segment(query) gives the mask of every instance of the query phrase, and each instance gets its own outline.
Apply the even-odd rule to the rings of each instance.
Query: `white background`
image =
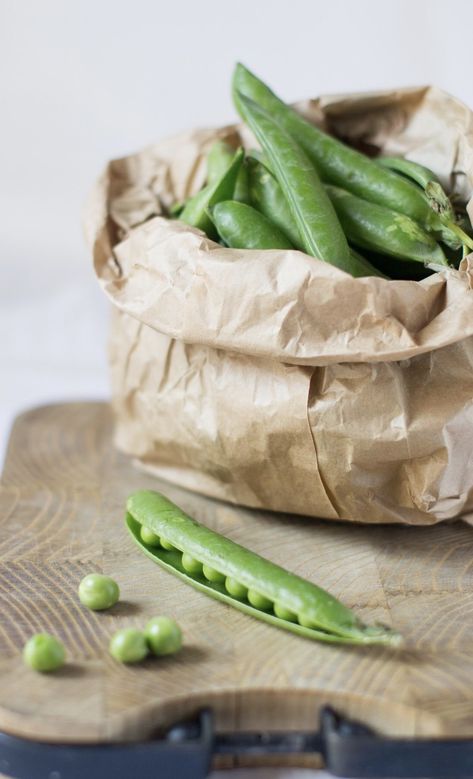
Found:
[[[91,184],[109,158],[125,155],[154,140],[188,127],[223,124],[234,118],[229,86],[233,63],[240,59],[271,83],[283,97],[290,100],[322,93],[435,83],[460,97],[473,107],[472,51],[473,5],[469,0],[245,0],[231,3],[224,0],[135,1],[0,0],[0,456],[13,415],[26,407],[54,400],[106,397],[108,392],[105,352],[107,305],[95,283],[80,226],[81,207]],[[258,776],[276,776],[274,770]]]

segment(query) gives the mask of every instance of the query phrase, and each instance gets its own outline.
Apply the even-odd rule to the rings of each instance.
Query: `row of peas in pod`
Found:
[[[207,180],[204,188],[186,201],[172,206],[168,215],[202,230],[211,238],[230,248],[243,249],[297,249],[336,266],[355,277],[375,276],[416,280],[446,267],[457,267],[461,259],[473,249],[473,231],[464,205],[448,197],[436,175],[426,167],[406,159],[391,157],[369,157],[312,124],[276,96],[268,86],[241,64],[237,64],[233,76],[232,89],[235,106],[260,145],[259,149],[235,149],[223,140],[216,141],[209,151],[207,159]]]
[[[402,637],[391,627],[381,624],[367,625],[353,611],[320,586],[295,574],[193,519],[164,495],[153,491],[141,490],[129,496],[127,503],[126,525],[131,536],[143,553],[157,564],[203,594],[220,601],[256,619],[311,640],[359,645],[380,644],[394,648],[402,645]]]
[[[123,628],[115,632],[110,639],[108,650],[111,656],[119,662],[128,664],[141,662],[150,654],[157,656],[173,654],[182,647],[182,633],[178,624],[171,618],[164,616],[157,616],[149,619],[143,630],[132,627]],[[56,637],[48,633],[37,633],[28,640],[23,649],[23,659],[26,665],[36,671],[44,673],[56,671],[62,667],[67,659],[64,644]],[[97,573],[90,573],[82,579],[78,588],[78,596],[82,605],[93,611],[102,611],[110,609],[118,602],[120,595],[119,585],[110,577]]]

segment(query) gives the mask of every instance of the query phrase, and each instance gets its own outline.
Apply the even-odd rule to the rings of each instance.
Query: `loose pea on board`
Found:
[[[119,599],[120,593],[118,585],[111,577],[96,573],[91,573],[84,577],[79,584],[78,593],[80,601],[83,605],[92,610],[105,610],[116,604]]]
[[[25,645],[23,651],[23,659],[25,664],[34,670],[43,673],[49,673],[57,670],[64,665],[66,653],[63,644],[55,637],[47,633],[39,633],[32,636]]]
[[[182,645],[182,633],[178,624],[171,618],[164,616],[159,616],[150,619],[147,624],[144,632],[149,648],[154,655],[161,656],[173,654],[179,651]]]
[[[140,662],[145,659],[148,654],[149,650],[145,634],[140,630],[133,628],[125,628],[117,631],[111,638],[109,644],[109,651],[112,657],[120,663],[129,664],[134,664]]]
[[[126,524],[133,539],[143,552],[162,567],[198,590],[263,621],[305,637],[330,643],[376,644],[396,646],[401,642],[400,636],[388,627],[380,625],[367,626],[349,609],[323,589],[267,560],[225,537],[196,522],[160,493],[149,491],[138,491],[130,496],[127,502]],[[149,527],[162,539],[166,538],[175,549],[169,551],[144,545],[139,532],[142,525]],[[202,564],[202,569],[195,575],[188,573],[183,565],[183,553]],[[247,597],[250,590],[271,603],[269,610],[252,606]],[[212,581],[204,576],[204,566],[225,575],[225,581]],[[305,627],[300,624],[301,619],[312,627]],[[290,615],[284,619],[281,614]],[[268,605],[261,600],[259,604]]]

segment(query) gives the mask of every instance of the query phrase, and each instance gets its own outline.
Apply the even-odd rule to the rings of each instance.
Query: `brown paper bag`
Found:
[[[152,473],[202,493],[249,506],[336,519],[427,524],[467,514],[473,510],[473,255],[462,262],[460,271],[446,270],[418,282],[350,277],[334,267],[296,251],[241,251],[222,248],[197,230],[159,216],[168,205],[197,191],[205,180],[205,154],[216,137],[251,143],[247,130],[236,126],[186,133],[109,164],[90,199],[85,220],[98,280],[113,304],[110,357],[117,446]],[[466,200],[471,196],[473,177],[473,115],[463,104],[434,87],[373,94],[321,98],[298,106],[306,115],[345,139],[379,148],[384,153],[410,157],[432,168],[447,186]]]

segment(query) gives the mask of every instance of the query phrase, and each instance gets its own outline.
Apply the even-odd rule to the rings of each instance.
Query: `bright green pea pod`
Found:
[[[243,117],[250,127],[268,157],[271,168],[282,189],[301,237],[301,241],[305,251],[323,261],[326,261],[351,274],[353,265],[347,242],[334,209],[312,164],[304,152],[288,133],[275,122],[272,117],[244,95],[239,95],[239,103]]]
[[[221,176],[213,183],[208,185],[194,196],[188,200],[180,216],[180,220],[190,225],[198,228],[202,230],[211,238],[217,238],[215,227],[208,215],[208,209],[223,200],[231,199],[233,196],[238,174],[244,157],[244,151],[240,147],[235,153],[229,166]]]
[[[388,279],[390,278],[374,265],[358,251],[351,247],[350,248],[350,253],[352,257],[352,260],[356,265],[359,270],[357,274],[358,277],[366,277],[373,276]]]
[[[250,206],[236,201],[228,200],[219,203],[209,212],[219,235],[228,247],[241,249],[292,249],[293,245],[283,233],[263,215]]]
[[[219,139],[212,144],[207,156],[207,184],[213,184],[221,178],[231,164],[235,154],[235,150],[230,144],[223,140]]]
[[[263,165],[267,166],[268,162],[267,158],[264,153],[261,149],[249,149],[246,153],[246,159],[253,159],[263,164]]]
[[[353,149],[309,122],[278,98],[268,86],[242,65],[238,63],[235,68],[232,85],[234,102],[239,113],[244,117],[240,94],[246,95],[264,109],[293,137],[297,140],[317,168],[322,179],[346,189],[369,201],[384,205],[421,221],[425,219],[430,209],[427,200],[417,186],[409,181],[405,181],[397,174],[380,166],[376,161]]]
[[[244,164],[248,171],[250,204],[264,215],[287,236],[295,247],[304,250],[300,234],[286,199],[279,183],[265,165],[253,157],[247,157]]]
[[[367,201],[337,187],[327,186],[327,190],[348,238],[356,246],[396,257],[405,260],[412,260],[426,264],[433,263],[448,266],[448,262],[442,250],[433,237],[424,231],[416,222],[405,215]]]
[[[232,85],[234,103],[239,113],[245,118],[241,95],[245,95],[254,101],[262,108],[299,143],[318,170],[322,180],[345,189],[368,201],[385,206],[406,215],[419,222],[425,229],[434,233],[452,248],[458,248],[459,241],[473,250],[473,242],[454,222],[450,215],[435,213],[427,197],[416,184],[345,144],[309,122],[278,98],[269,87],[239,62],[235,68]]]
[[[249,192],[249,187],[248,170],[243,163],[238,174],[234,192],[233,199],[240,202],[249,204],[250,199]]]
[[[382,166],[401,174],[410,179],[420,186],[424,191],[430,182],[440,183],[439,179],[433,171],[425,166],[407,159],[396,157],[385,156],[376,158],[376,161]]]
[[[279,183],[266,166],[256,159],[246,157],[245,164],[249,170],[249,189],[251,204],[269,219],[288,236],[295,247],[303,249],[300,234],[294,221],[286,199]],[[382,272],[377,269],[357,252],[350,248],[352,265],[351,272],[355,277],[376,276],[387,278]]]
[[[235,149],[225,141],[221,140],[217,140],[211,147],[207,157],[207,184],[213,184],[224,175],[235,155]],[[249,202],[248,185],[248,174],[243,164],[239,170],[233,195],[233,199],[243,202]]]
[[[136,544],[154,561],[200,591],[257,618],[305,637],[327,642],[341,643],[398,645],[402,641],[399,635],[386,626],[365,626],[353,612],[324,590],[198,523],[161,494],[150,491],[140,491],[131,495],[127,502],[127,526]],[[307,627],[278,617],[272,612],[256,608],[242,598],[231,597],[223,582],[211,582],[201,574],[190,576],[182,566],[182,553],[189,555],[233,581],[241,583],[242,587],[255,592],[277,606],[279,613],[289,612],[311,627]],[[148,546],[141,541],[140,530],[143,524],[161,538],[165,538],[176,548],[173,552]]]

